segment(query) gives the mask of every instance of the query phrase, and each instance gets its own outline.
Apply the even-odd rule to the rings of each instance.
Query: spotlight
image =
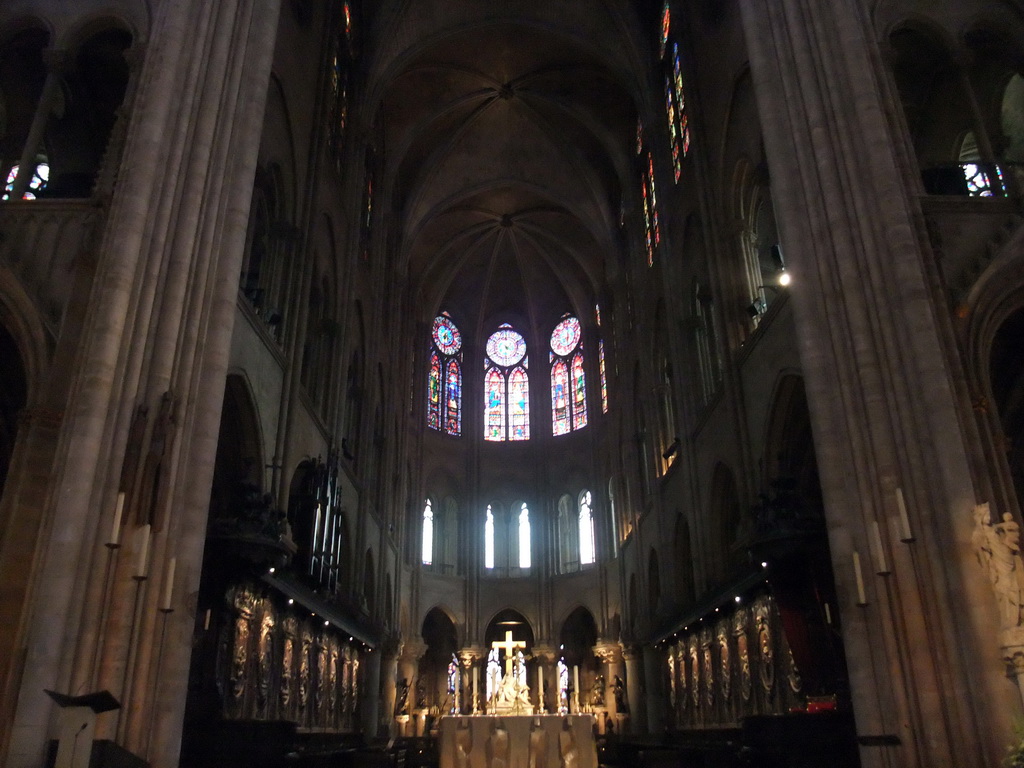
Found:
[[[791,275],[784,269],[779,276],[778,281],[780,286],[788,286],[791,282]]]

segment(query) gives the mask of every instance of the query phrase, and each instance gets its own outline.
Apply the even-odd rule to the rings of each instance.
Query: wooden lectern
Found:
[[[71,696],[44,689],[46,694],[57,703],[61,710],[59,737],[55,768],[89,768],[91,757],[96,715],[121,708],[119,702],[107,691],[96,692],[79,696]]]

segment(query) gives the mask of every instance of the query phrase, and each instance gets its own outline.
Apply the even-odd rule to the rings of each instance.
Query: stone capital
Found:
[[[595,654],[603,663],[612,664],[621,662],[623,657],[622,650],[622,646],[616,642],[599,639],[593,649]]]
[[[478,645],[473,645],[460,649],[457,654],[462,666],[467,669],[471,668],[476,662],[485,657],[485,651],[483,647]]]
[[[643,654],[643,647],[637,643],[623,643],[621,647],[622,649],[622,657],[627,663],[636,661],[641,659]]]
[[[533,657],[543,663],[551,664],[555,662],[557,658],[557,652],[554,646],[546,645],[535,645],[531,650]]]
[[[402,644],[401,653],[401,659],[408,661],[417,661],[423,656],[427,649],[427,644],[417,637],[404,640]]]

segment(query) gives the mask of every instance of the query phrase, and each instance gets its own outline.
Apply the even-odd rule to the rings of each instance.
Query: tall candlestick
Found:
[[[147,574],[149,541],[151,528],[150,524],[144,524],[139,530],[139,535],[141,538],[141,542],[134,576],[137,578],[145,578]]]
[[[120,529],[123,512],[123,508],[125,499],[125,492],[119,492],[117,496],[111,534],[110,533],[109,543],[114,545],[118,544],[120,536]]]
[[[163,590],[163,595],[160,608],[164,610],[171,610],[171,603],[173,592],[173,586],[176,564],[176,558],[172,557],[169,561],[165,576],[165,580]]]
[[[904,542],[909,542],[915,540],[911,528],[904,497],[901,488],[896,488],[895,492],[897,504],[900,526],[900,539]]]
[[[853,562],[855,574],[857,593],[857,605],[866,605],[867,603],[865,588],[862,572],[859,553],[855,550],[853,553]]]
[[[580,709],[579,671],[578,665],[574,665],[573,669],[574,689],[574,695],[577,714]]]
[[[871,546],[876,568],[876,573],[881,574],[886,574],[890,573],[882,543],[879,525],[877,521],[871,521]]]

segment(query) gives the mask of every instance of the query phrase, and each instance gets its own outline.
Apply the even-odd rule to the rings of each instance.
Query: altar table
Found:
[[[517,716],[495,715],[442,716],[439,723],[439,746],[440,768],[597,768],[597,753],[594,733],[595,719],[592,715],[523,715]],[[569,729],[563,728],[567,720]],[[531,762],[531,750],[535,756]]]

